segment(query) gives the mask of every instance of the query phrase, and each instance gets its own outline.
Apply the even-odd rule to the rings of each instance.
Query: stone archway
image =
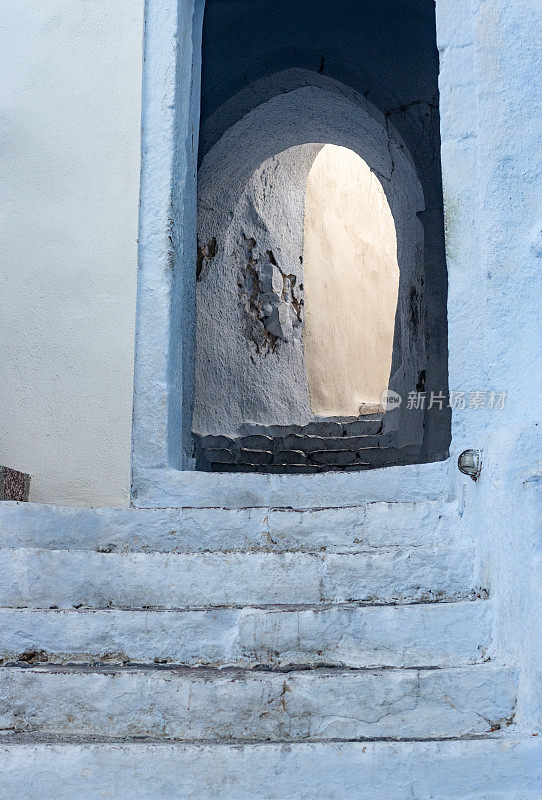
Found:
[[[303,43],[295,35],[295,28],[276,25],[283,8],[280,4],[257,4],[245,26],[245,8],[240,2],[229,7],[224,19],[225,5],[197,0],[183,0],[174,10],[151,4],[146,36],[143,117],[143,147],[132,469],[132,499],[135,504],[162,504],[204,497],[204,504],[219,504],[231,489],[231,478],[192,472],[196,466],[191,429],[194,391],[196,232],[197,169],[208,153],[231,127],[258,106],[280,94],[288,94],[300,87],[319,86],[353,102],[370,97],[378,121],[393,135],[399,130],[405,157],[414,163],[428,205],[418,216],[425,232],[421,259],[425,261],[423,296],[417,292],[399,298],[416,329],[420,324],[427,328],[423,343],[427,369],[418,373],[415,388],[430,397],[434,390],[448,392],[447,273],[443,242],[442,191],[440,168],[439,106],[437,88],[438,60],[434,35],[434,13],[429,6],[412,15],[401,5],[381,0],[381,14],[345,0],[337,6],[310,3],[288,11],[303,21]],[[288,497],[299,506],[311,490],[329,491],[331,475],[310,480],[253,475],[235,483],[243,493],[243,504],[257,504],[263,495],[269,499],[280,486],[280,503]],[[380,491],[401,477],[416,495],[420,476],[445,473],[444,465],[428,465],[424,468],[346,476],[328,495],[337,503],[337,486],[341,486],[341,498],[359,497],[359,491]],[[424,440],[419,457],[420,464],[448,457],[451,411],[427,408],[409,417],[424,426]],[[386,413],[385,422],[399,446],[412,440],[410,426],[401,424],[401,414]],[[395,365],[404,362],[396,335],[392,381],[406,377]],[[319,20],[333,16],[333,30],[341,26],[341,37],[327,37]],[[417,342],[406,342],[413,352]],[[277,36],[285,46],[276,48]]]
[[[415,169],[399,136],[364,98],[316,75],[318,85],[307,85],[269,99],[232,126],[206,155],[199,169],[198,208],[198,318],[194,431],[199,436],[241,438],[254,426],[304,426],[318,422],[320,417],[311,410],[302,337],[303,321],[303,229],[307,175],[324,144],[336,145],[356,152],[381,185],[397,230],[397,258],[400,276],[389,387],[402,395],[414,388],[420,372],[425,368],[425,334],[421,309],[423,290],[423,229],[417,216],[424,208],[423,192]],[[420,447],[423,415],[399,409],[385,414],[379,429],[388,445]],[[413,296],[418,308],[418,326],[411,325]],[[288,308],[276,297],[289,296]],[[273,295],[273,280],[281,284]]]

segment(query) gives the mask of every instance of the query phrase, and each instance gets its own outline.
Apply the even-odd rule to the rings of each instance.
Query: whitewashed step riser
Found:
[[[407,602],[446,598],[457,599],[471,596],[476,590],[472,551],[460,548],[420,548],[379,552],[374,554],[236,553],[169,554],[153,553],[102,554],[93,552],[40,550],[20,548],[0,550],[0,607],[55,607],[180,608],[191,607],[331,603],[355,601],[374,602]]]
[[[77,509],[32,504],[3,503],[0,507],[0,547],[36,547],[47,549],[188,552],[257,550],[278,552],[295,551],[359,552],[374,547],[402,547],[451,543],[450,517],[456,506],[439,502],[411,503],[376,503],[351,507],[301,511],[270,509],[225,510],[221,509]]]
[[[140,800],[322,800],[503,800],[540,800],[542,781],[542,739],[538,738],[435,742],[387,742],[241,745],[127,744],[16,744],[0,746],[0,797],[12,800],[36,800],[37,786],[35,776],[39,776],[39,797],[45,800]]]
[[[178,505],[180,497],[184,507],[241,509],[252,508],[284,508],[305,509],[355,506],[365,502],[388,502],[391,498],[396,502],[425,502],[429,500],[445,500],[449,497],[450,473],[455,467],[452,459],[444,461],[384,468],[352,473],[327,472],[313,475],[291,475],[243,473],[206,473],[198,471],[181,471],[172,468],[140,469],[134,466],[134,481],[139,487],[133,499],[134,504],[143,508],[165,508]]]
[[[55,736],[150,737],[191,740],[289,741],[373,738],[447,738],[489,733],[513,716],[516,680],[511,670],[484,665],[450,670],[313,671],[282,673],[174,670],[64,671],[59,668],[0,668],[0,729],[15,732],[36,732]]]
[[[314,666],[326,664],[350,667],[394,666],[399,667],[459,665],[483,660],[489,647],[492,624],[492,609],[490,600],[444,604],[367,607],[336,607],[295,611],[270,611],[247,608],[240,610],[224,609],[180,612],[110,611],[56,611],[0,610],[0,658],[10,661],[27,658],[30,652],[41,651],[39,658],[56,662],[129,662],[149,664],[153,662],[217,666],[224,665],[249,667],[257,664],[283,666],[295,664]]]

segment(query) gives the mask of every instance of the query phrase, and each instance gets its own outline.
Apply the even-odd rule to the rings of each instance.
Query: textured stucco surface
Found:
[[[303,267],[305,290],[305,322],[303,337],[311,410],[321,416],[356,416],[363,412],[363,404],[380,408],[383,391],[388,388],[391,366],[399,282],[395,225],[382,185],[362,159],[349,149],[326,144],[317,155],[308,174],[303,237]]]
[[[487,733],[512,714],[515,695],[514,671],[490,664],[453,669],[352,671],[330,670],[277,672],[179,669],[147,671],[114,668],[6,667],[0,671],[0,724],[16,734],[40,731],[41,735],[72,736],[101,736],[106,729],[109,737],[142,737],[192,741],[320,741],[401,736],[421,739],[446,738]]]
[[[454,389],[508,388],[510,401],[505,414],[453,409],[453,458],[467,446],[483,449],[482,474],[476,483],[458,473],[453,461],[364,474],[362,481],[331,475],[289,479],[288,497],[276,476],[197,476],[161,470],[144,475],[142,494],[165,506],[180,493],[194,505],[224,504],[235,509],[78,510],[8,504],[1,506],[5,598],[11,592],[25,608],[1,610],[6,655],[22,662],[101,658],[116,665],[113,670],[49,668],[2,667],[9,701],[11,686],[18,685],[17,706],[6,710],[6,722],[19,733],[4,736],[0,750],[0,795],[26,800],[37,797],[131,800],[137,794],[157,800],[190,799],[335,800],[539,800],[542,794],[540,595],[541,590],[539,397],[532,367],[538,357],[539,304],[536,290],[540,251],[538,202],[541,171],[534,148],[540,119],[540,83],[532,78],[540,63],[533,44],[539,20],[528,1],[437,0],[442,69],[444,163],[450,268],[451,375]],[[268,665],[342,666],[441,667],[417,672],[419,686],[388,669],[381,687],[369,673],[371,713],[380,688],[409,686],[400,715],[418,701],[429,724],[445,705],[448,720],[463,718],[478,731],[495,723],[508,727],[482,738],[434,741],[291,742],[300,714],[280,742],[242,744],[165,742],[159,737],[191,722],[180,713],[189,707],[183,671],[159,665],[168,657],[172,663],[244,659],[243,666]],[[417,550],[413,568],[427,551],[426,575],[447,575],[444,555],[463,548],[461,569],[470,569],[491,595],[470,601],[384,606],[352,604],[299,608],[213,608],[182,611],[35,608],[36,599],[72,593],[90,599],[119,599],[124,590],[119,563],[131,584],[146,573],[141,561],[148,555],[150,569],[180,554],[184,576],[189,560],[221,564],[222,575],[238,576],[244,548],[245,564],[298,562],[296,591],[320,591],[323,563],[361,566],[344,585],[367,579],[369,564],[386,563],[388,576],[407,549]],[[85,707],[79,719],[89,728],[99,721],[122,733],[122,719],[107,719],[100,704],[106,684],[110,699],[127,715],[121,696],[130,696],[138,725],[150,710],[152,697],[140,687],[157,686],[163,714],[151,718],[155,741],[107,741],[107,727],[98,741],[82,740],[56,686]],[[284,677],[261,673],[246,683],[265,688],[272,711],[289,706],[328,715],[329,705],[313,692],[319,673],[306,671],[291,692],[284,690]],[[51,741],[20,729],[32,725],[32,706],[40,706],[42,679],[51,727],[67,723],[75,740]],[[174,570],[156,572],[148,596],[165,598],[183,589]],[[368,720],[356,718],[356,692],[345,709],[338,692],[340,717],[331,726],[367,730]],[[459,683],[447,681],[452,672],[467,678],[483,705],[458,705]],[[224,592],[259,591],[253,568],[245,585],[223,581]],[[197,586],[200,597],[220,594],[221,585]],[[377,710],[375,724],[389,731],[393,722]],[[144,662],[139,669],[117,669],[131,657]],[[56,562],[57,580],[47,588],[40,558],[51,578]],[[266,502],[299,509],[245,508]],[[292,590],[291,572],[279,573],[288,591]],[[424,677],[433,682],[428,698],[421,690]],[[213,687],[205,685],[197,698],[209,698]],[[253,723],[269,733],[265,716]],[[494,720],[494,708],[510,717]],[[306,559],[309,541],[317,552]],[[85,555],[96,570],[83,568]],[[120,693],[112,688],[121,672]],[[278,591],[266,573],[269,591]],[[225,540],[234,546],[220,553]]]
[[[525,725],[539,727],[542,722],[542,644],[540,634],[540,486],[540,390],[532,368],[542,362],[540,327],[540,249],[542,166],[540,155],[541,82],[538,78],[542,69],[541,18],[536,4],[526,1],[438,0],[437,25],[441,68],[442,154],[449,276],[450,383],[453,390],[507,390],[506,408],[502,411],[455,409],[453,415],[453,451],[458,454],[468,446],[483,449],[482,475],[476,485],[468,480],[463,490],[464,522],[476,537],[485,574],[493,576],[493,598],[497,611],[494,625],[495,649],[508,659],[517,659],[521,666],[516,720]]]
[[[149,551],[162,552],[227,552],[240,550],[278,552],[297,551],[361,552],[384,546],[391,548],[413,546],[421,541],[428,545],[447,544],[457,540],[457,533],[450,528],[457,513],[456,505],[429,500],[424,503],[394,501],[351,504],[346,507],[314,508],[302,511],[280,508],[170,508],[166,509],[108,508],[96,509],[62,508],[38,504],[3,503],[0,507],[0,543],[3,548],[21,547],[60,550],[130,552]]]
[[[31,585],[33,605],[42,608],[58,607],[181,608],[256,605],[267,603],[310,604],[355,602],[398,603],[437,599],[461,599],[475,597],[478,593],[472,549],[466,548],[426,549],[414,548],[356,554],[282,553],[201,553],[191,554],[169,553],[106,553],[44,550],[20,548],[0,550],[0,567],[7,578],[0,589],[0,604],[5,607],[23,607]]]
[[[142,2],[70,2],[66,0],[9,0],[2,6],[2,174],[0,268],[2,294],[0,380],[0,450],[3,463],[32,475],[31,500],[84,505],[124,504],[128,501],[130,462],[130,428],[132,403],[141,94]]]
[[[540,739],[520,740],[507,736],[496,740],[413,743],[396,742],[324,743],[308,744],[212,745],[146,744],[133,742],[122,744],[46,744],[3,746],[1,750],[0,788],[8,796],[26,800],[36,796],[32,778],[39,773],[41,793],[59,800],[72,800],[74,793],[97,800],[133,800],[135,785],[139,794],[157,800],[197,799],[210,800],[254,800],[255,796],[263,800],[313,800],[316,796],[330,800],[407,800],[430,798],[437,800],[539,800],[542,779]]]
[[[250,668],[261,665],[271,668],[285,668],[301,664],[314,668],[332,666],[351,668],[410,667],[450,667],[483,662],[489,650],[492,621],[491,602],[479,600],[448,603],[414,604],[391,606],[367,606],[352,604],[339,607],[306,608],[301,610],[244,608],[173,611],[3,609],[0,613],[0,622],[4,631],[0,648],[0,661],[5,662],[25,661],[32,652],[35,663],[84,664],[101,663],[114,664],[135,663],[152,667],[156,664]]]
[[[155,470],[144,475],[142,497],[166,506],[181,495],[189,506],[225,505],[230,508],[68,509],[11,503],[1,504],[2,598],[23,607],[0,609],[1,657],[19,663],[1,666],[3,740],[0,750],[0,796],[22,800],[43,797],[129,800],[136,795],[160,799],[354,800],[538,800],[542,796],[540,594],[540,465],[539,400],[531,366],[538,359],[539,301],[535,290],[540,258],[539,207],[540,166],[534,149],[540,117],[540,83],[534,83],[536,19],[530,2],[438,0],[450,289],[451,373],[454,389],[507,388],[510,402],[504,414],[453,410],[453,456],[468,446],[483,449],[482,474],[476,483],[458,473],[453,461],[364,474],[362,482],[345,476],[290,477],[287,486],[273,476],[200,476],[164,471],[161,459],[147,461]],[[425,583],[445,592],[414,603],[380,605],[343,599],[377,589],[383,600],[414,599]],[[189,597],[218,607],[161,609],[133,607],[140,602],[184,602]],[[403,741],[328,741],[334,736],[399,735]],[[410,741],[409,734],[456,735],[457,741]],[[283,588],[285,599],[311,600],[302,608],[275,603]],[[164,738],[188,735],[200,742],[167,742]],[[242,743],[252,733],[275,741]],[[152,742],[135,741],[133,737],[151,733]],[[252,673],[214,670],[227,665]],[[484,589],[465,600],[465,588]],[[82,600],[98,607],[75,608]],[[241,608],[224,605],[251,600]]]

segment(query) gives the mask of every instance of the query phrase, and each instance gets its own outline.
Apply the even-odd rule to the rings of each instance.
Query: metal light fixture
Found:
[[[461,473],[467,475],[476,481],[480,475],[482,464],[482,455],[481,451],[472,449],[467,449],[460,454],[458,458],[458,467]]]

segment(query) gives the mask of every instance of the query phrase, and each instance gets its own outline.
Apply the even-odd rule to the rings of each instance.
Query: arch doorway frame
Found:
[[[142,148],[132,441],[131,503],[139,507],[280,507],[303,508],[358,505],[368,500],[414,501],[449,497],[455,478],[454,455],[471,432],[462,415],[452,414],[451,457],[445,461],[342,474],[282,475],[207,473],[195,471],[186,445],[191,436],[190,404],[186,400],[193,391],[195,310],[195,281],[189,278],[195,269],[198,146],[201,72],[201,39],[205,0],[146,0],[142,108]],[[454,58],[464,45],[450,46],[446,41],[467,34],[459,27],[466,22],[453,16],[453,0],[437,0],[437,40],[441,50],[441,111],[443,184],[461,182],[461,190],[473,192],[475,169],[465,172],[464,153],[454,152],[455,132],[447,131],[446,88],[442,60],[446,54],[446,74],[453,83]],[[452,329],[455,317],[454,277],[461,273],[475,234],[472,224],[460,232],[455,208],[453,232],[445,194],[445,214],[450,292],[449,319],[450,379],[455,365],[464,374],[464,343],[461,331]],[[467,121],[476,129],[475,110],[469,109]],[[476,153],[470,153],[471,167],[475,165]]]

